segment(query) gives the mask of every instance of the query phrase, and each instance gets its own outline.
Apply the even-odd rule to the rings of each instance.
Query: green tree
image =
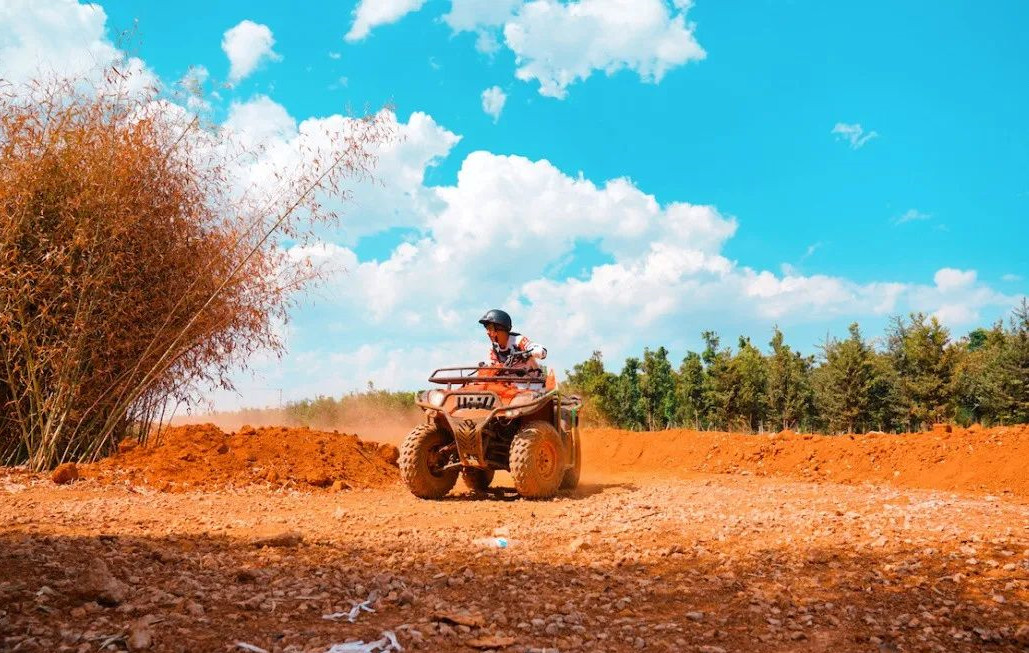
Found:
[[[949,331],[939,323],[936,317],[928,317],[921,313],[912,313],[909,322],[896,317],[887,333],[888,350],[893,359],[893,367],[898,373],[901,402],[909,430],[928,426],[935,422],[945,421],[953,416],[953,380],[956,358],[956,349],[951,345]]]
[[[753,346],[748,337],[739,336],[738,349],[731,364],[734,369],[733,377],[737,385],[736,390],[735,421],[742,429],[753,431],[762,429],[766,418],[767,398],[766,392],[767,382],[766,361],[760,350]]]
[[[739,414],[738,403],[739,381],[737,377],[737,367],[732,364],[732,352],[728,349],[720,349],[720,338],[715,332],[706,331],[701,334],[705,342],[705,349],[701,356],[706,368],[705,382],[703,394],[707,417],[710,423],[728,431]]]
[[[977,422],[988,424],[1001,420],[1006,408],[1005,395],[1005,363],[1008,341],[1002,323],[997,323],[991,330],[977,329],[957,344],[958,355],[955,365],[953,394],[955,401],[955,417],[960,423],[968,424]]]
[[[817,404],[824,424],[830,431],[851,433],[863,428],[869,421],[869,390],[874,377],[874,373],[871,348],[863,341],[857,322],[848,327],[849,338],[843,341],[828,337],[822,348],[823,362],[814,375]]]
[[[617,424],[619,417],[617,389],[618,376],[605,370],[602,353],[598,351],[594,351],[589,359],[573,366],[573,372],[566,372],[567,383],[573,390],[582,394],[587,400],[585,411],[594,410],[600,419],[610,424]]]
[[[1004,407],[1001,416],[1005,423],[1029,423],[1029,302],[1024,297],[1020,304],[1014,311],[1010,321],[1010,331],[1006,335],[1006,345],[1002,360],[1002,391]]]
[[[887,354],[873,351],[871,355],[871,376],[867,385],[868,405],[868,422],[867,427],[886,432],[895,430],[902,420],[903,410],[901,397],[899,376],[893,366],[891,357]]]
[[[965,347],[968,351],[976,351],[988,345],[990,338],[990,331],[980,327],[970,332],[966,338]]]
[[[667,429],[676,417],[676,401],[674,372],[668,359],[668,350],[663,346],[654,351],[644,349],[640,387],[645,407],[646,425],[649,430]]]
[[[710,366],[714,363],[719,352],[720,338],[716,332],[712,331],[703,331],[701,336],[705,344],[705,349],[701,355],[702,361],[705,366]]]
[[[769,419],[785,430],[797,428],[812,413],[813,397],[810,380],[811,361],[793,350],[784,343],[784,336],[776,325],[770,344],[772,352],[768,360],[767,395]]]
[[[850,325],[847,339],[826,338],[817,367],[813,356],[805,357],[785,344],[785,335],[774,327],[767,357],[745,337],[739,337],[737,350],[723,346],[715,331],[702,331],[703,351],[686,353],[677,371],[670,366],[667,348],[645,349],[642,359],[629,357],[619,375],[606,371],[599,351],[568,373],[568,384],[584,395],[603,420],[626,429],[660,429],[675,425],[725,429],[806,428],[837,432],[913,430],[950,417],[962,422],[1003,423],[1029,422],[1029,301],[1023,300],[1007,322],[973,330],[958,342],[951,342],[949,332],[934,318],[914,313],[907,319],[895,318],[885,335],[885,347],[879,348],[864,340],[856,323]],[[294,407],[294,411],[326,412],[330,407],[315,403]],[[0,384],[0,400],[9,389]]]
[[[704,401],[705,377],[703,362],[700,355],[695,352],[690,351],[682,361],[676,380],[676,406],[677,410],[675,420],[680,425],[692,426],[698,429],[706,424],[706,413]]]
[[[646,416],[646,404],[641,391],[640,375],[641,363],[638,358],[632,357],[627,359],[622,371],[618,377],[616,385],[617,407],[617,425],[621,428],[633,430],[640,430],[644,428]]]

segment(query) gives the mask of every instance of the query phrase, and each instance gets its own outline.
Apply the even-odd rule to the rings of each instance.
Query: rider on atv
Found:
[[[543,346],[518,333],[512,331],[512,319],[508,313],[499,309],[494,309],[487,312],[479,321],[485,328],[491,343],[491,349],[489,357],[490,365],[495,366],[500,366],[534,368],[538,367],[537,360],[542,360],[546,358],[547,352]]]
[[[487,312],[479,321],[486,329],[492,345],[488,363],[436,369],[427,380],[442,387],[421,393],[415,403],[424,411],[425,421],[408,434],[401,448],[399,465],[403,481],[414,495],[426,499],[441,499],[452,489],[459,474],[471,490],[479,492],[488,489],[497,470],[509,471],[518,495],[532,499],[551,498],[560,489],[574,489],[578,484],[582,460],[577,415],[583,400],[559,391],[553,370],[546,371],[536,362],[547,357],[545,348],[512,331],[512,320],[506,312],[495,309]]]

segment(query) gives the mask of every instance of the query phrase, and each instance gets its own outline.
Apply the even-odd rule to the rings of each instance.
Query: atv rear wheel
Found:
[[[565,465],[565,448],[557,432],[552,425],[546,422],[536,421],[525,426],[515,434],[510,449],[510,469],[517,492],[525,498],[536,499],[550,498],[555,495],[561,483]]]
[[[564,472],[560,486],[560,489],[567,490],[573,490],[578,486],[580,478],[582,462],[581,443],[579,433],[577,428],[573,428],[570,433],[571,446],[572,466]]]
[[[449,455],[439,453],[442,448],[452,443],[453,439],[433,424],[424,424],[413,429],[404,440],[400,451],[399,466],[402,478],[410,491],[417,497],[427,499],[438,499],[443,497],[454,487],[459,472],[458,468],[442,469],[449,461]]]
[[[464,483],[468,489],[474,492],[485,492],[489,487],[494,477],[495,472],[491,469],[484,469],[467,467],[461,469],[461,476]]]

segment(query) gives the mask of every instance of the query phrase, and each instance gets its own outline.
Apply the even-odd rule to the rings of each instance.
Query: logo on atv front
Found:
[[[459,409],[478,409],[489,410],[493,408],[495,404],[495,397],[488,395],[475,395],[473,396],[459,396],[457,400],[457,405]]]

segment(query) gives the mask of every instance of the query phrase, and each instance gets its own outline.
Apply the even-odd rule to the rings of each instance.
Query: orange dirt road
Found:
[[[270,445],[247,449],[248,442],[216,450],[241,434],[212,433],[197,444],[206,454],[129,452],[82,471],[86,479],[63,486],[16,469],[0,473],[0,651],[95,651],[99,650],[323,652],[349,641],[380,642],[379,647],[338,646],[337,650],[393,651],[392,638],[407,651],[803,651],[1025,651],[1029,645],[1029,493],[1026,489],[1027,431],[1016,427],[983,431],[846,438],[589,431],[584,439],[585,476],[580,489],[547,502],[521,501],[508,492],[476,497],[459,488],[444,502],[420,502],[395,483],[365,473],[373,446],[347,439],[353,459],[334,453],[347,436],[308,432],[303,473],[291,478],[290,454]],[[157,473],[146,469],[152,455],[180,460],[184,468],[226,455],[224,465],[242,465],[237,476],[223,483],[163,487],[168,475],[191,473],[174,466]],[[312,466],[371,486],[336,492],[308,481]],[[276,482],[266,479],[275,459]]]

